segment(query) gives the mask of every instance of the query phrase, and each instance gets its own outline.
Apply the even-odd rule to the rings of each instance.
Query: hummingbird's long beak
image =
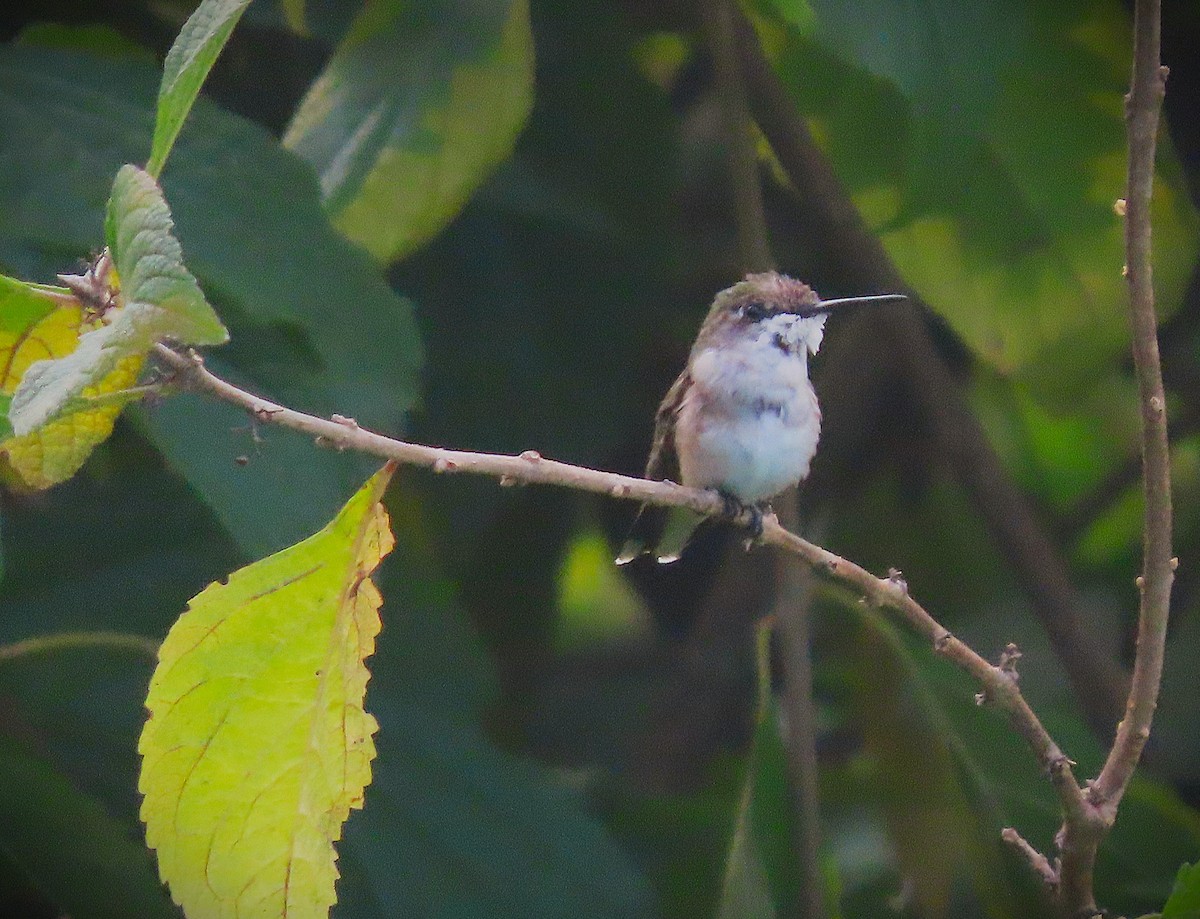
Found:
[[[906,295],[900,294],[887,294],[880,295],[838,298],[819,301],[809,309],[812,314],[825,313],[829,312],[833,309],[853,305],[878,305],[904,302],[908,299]]]

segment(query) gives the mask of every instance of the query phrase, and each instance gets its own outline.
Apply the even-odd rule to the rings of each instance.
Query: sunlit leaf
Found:
[[[980,357],[1004,374],[1020,374],[1041,398],[1063,405],[1080,396],[1127,346],[1126,284],[1121,274],[1124,226],[1112,205],[1125,191],[1125,129],[1122,98],[1128,83],[1129,20],[1120,4],[1048,4],[1025,0],[983,6],[939,1],[910,8],[873,2],[868,9],[822,0],[811,3],[818,21],[808,37],[796,30],[779,66],[856,203],[905,277]],[[1158,300],[1165,315],[1177,309],[1193,268],[1200,224],[1167,137],[1163,136],[1153,202]],[[947,36],[982,34],[988,41],[954,41]]]
[[[397,259],[422,244],[455,216],[480,182],[509,154],[532,105],[533,51],[527,0],[483,0],[470,4],[433,0],[370,0],[299,108],[283,142],[311,162],[320,177],[327,208],[342,231],[381,260]]]
[[[30,284],[0,276],[0,394],[5,410],[0,422],[0,451],[27,486],[43,489],[69,478],[82,465],[96,445],[108,437],[126,399],[120,395],[137,380],[143,361],[139,354],[123,359],[102,379],[80,391],[80,396],[56,419],[34,433],[14,437],[8,421],[8,402],[28,367],[35,361],[66,356],[74,351],[85,323],[83,307],[68,290]],[[91,401],[96,398],[112,398],[100,405]]]
[[[154,177],[158,176],[209,72],[250,0],[204,0],[185,24],[165,58],[152,145],[146,171]]]
[[[189,916],[241,915],[323,917],[335,900],[335,843],[351,808],[361,807],[374,755],[375,719],[362,708],[369,673],[364,664],[379,630],[379,594],[369,576],[394,542],[380,500],[393,471],[389,466],[372,478],[325,529],[297,545],[244,568],[199,594],[165,639],[146,703],[151,715],[141,738],[143,808],[148,844],[158,851],[160,872]]]
[[[78,340],[83,311],[81,305],[67,290],[26,283],[16,279],[0,276],[0,391],[11,396],[29,366],[35,361],[64,355],[74,349]],[[11,428],[5,427],[3,433],[11,433]],[[0,423],[7,425],[7,416]]]
[[[9,415],[14,432],[21,436],[38,430],[61,414],[74,399],[95,391],[120,367],[135,371],[156,341],[167,337],[189,344],[221,344],[229,335],[205,299],[194,278],[183,265],[180,246],[171,234],[172,224],[168,208],[153,178],[135,166],[124,166],[116,177],[108,207],[106,237],[120,285],[121,302],[107,311],[100,325],[81,334],[76,348],[63,357],[38,361],[27,368],[14,394]]]

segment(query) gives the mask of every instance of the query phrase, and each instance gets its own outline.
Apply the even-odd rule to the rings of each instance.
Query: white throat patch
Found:
[[[764,320],[758,324],[758,341],[765,340],[778,343],[780,347],[792,353],[797,353],[803,348],[807,353],[815,355],[818,351],[822,342],[824,325],[827,317],[824,313],[805,317],[799,317],[793,314],[781,313]]]

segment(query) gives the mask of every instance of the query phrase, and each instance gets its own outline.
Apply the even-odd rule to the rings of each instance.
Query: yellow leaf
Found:
[[[9,463],[20,475],[26,484],[36,489],[48,488],[71,477],[85,462],[95,447],[110,436],[117,418],[124,406],[123,402],[107,402],[99,408],[76,411],[63,416],[34,433],[10,438],[0,444],[0,452],[7,454]],[[93,398],[127,389],[135,384],[145,362],[144,355],[131,355],[121,360],[113,370],[96,385],[84,388],[82,398]]]
[[[371,479],[324,529],[298,544],[233,573],[225,584],[212,584],[195,598],[164,640],[146,704],[151,715],[140,739],[142,810],[149,845],[157,850],[161,875],[190,919],[324,918],[335,901],[335,846],[351,808],[359,807],[370,776],[377,722],[362,706],[369,674],[365,664],[378,633],[380,596],[369,576],[394,543],[385,511],[379,502],[393,471],[390,465]]]
[[[65,290],[45,289],[4,277],[0,282],[0,310],[3,314],[3,321],[0,325],[0,390],[9,396],[13,393],[29,365],[38,360],[60,357],[74,350],[81,332],[83,310],[78,300]]]
[[[83,306],[66,288],[43,287],[0,276],[0,395],[12,396],[30,364],[41,360],[62,357],[75,351],[80,335],[95,323],[85,322]],[[124,404],[117,400],[93,409],[81,409],[67,414],[34,433],[18,437],[0,437],[0,452],[27,485],[40,490],[69,478],[79,469],[96,445],[108,438]],[[98,384],[86,388],[81,395],[90,398],[118,392],[135,384],[145,360],[138,355],[121,360]]]

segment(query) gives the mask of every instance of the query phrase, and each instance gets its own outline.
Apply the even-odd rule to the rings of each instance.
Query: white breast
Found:
[[[807,343],[791,339],[802,346],[788,353],[772,343],[769,337],[762,336],[728,347],[706,349],[693,357],[691,368],[693,384],[684,400],[677,421],[676,442],[684,485],[723,489],[747,504],[766,500],[807,476],[819,437],[820,411],[807,374]],[[770,329],[770,338],[779,333]]]

